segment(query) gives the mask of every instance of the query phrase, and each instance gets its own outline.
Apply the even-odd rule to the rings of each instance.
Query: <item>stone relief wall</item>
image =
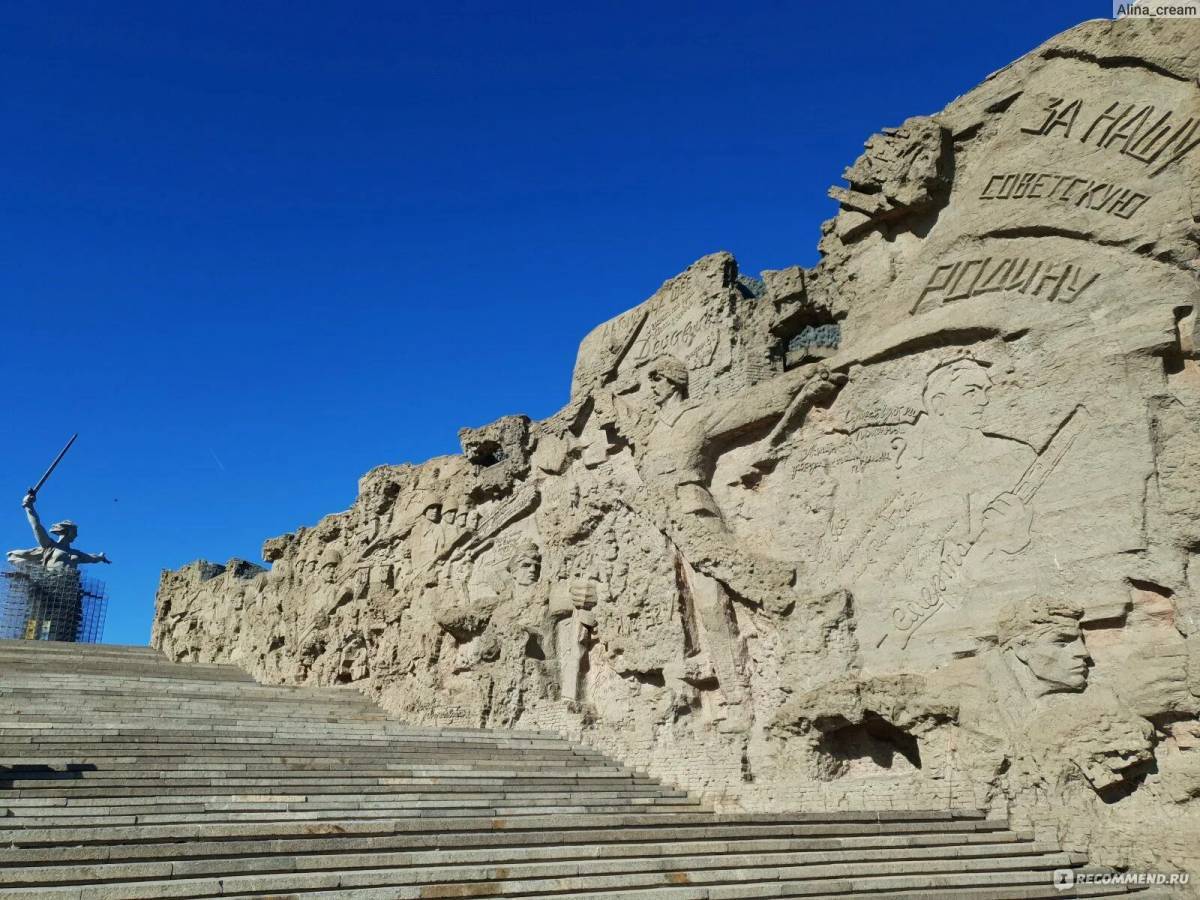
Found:
[[[1102,862],[1200,870],[1200,374],[1196,340],[1200,238],[1200,27],[1191,22],[1088,22],[1029,53],[933,117],[917,117],[872,138],[833,194],[840,211],[822,230],[820,265],[743,277],[729,253],[707,255],[640,305],[591,332],[581,344],[568,406],[544,422],[515,415],[460,434],[464,453],[414,466],[382,466],[365,475],[352,508],[264,544],[268,566],[195,563],[162,576],[153,642],[176,660],[233,661],[267,682],[356,683],[411,722],[557,729],[734,809],[986,806],[1049,829]]]

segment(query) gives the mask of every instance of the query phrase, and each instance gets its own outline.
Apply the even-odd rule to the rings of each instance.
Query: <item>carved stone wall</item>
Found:
[[[234,661],[268,682],[358,684],[412,722],[559,729],[732,809],[988,806],[1052,829],[1102,862],[1200,870],[1200,363],[1196,355],[1200,228],[1200,25],[1179,21],[1088,22],[1028,54],[934,116],[916,118],[872,138],[833,193],[840,211],[823,229],[821,264],[744,278],[729,253],[706,256],[638,306],[591,332],[581,344],[569,406],[544,422],[513,416],[461,434],[464,455],[368,472],[352,508],[264,545],[269,567],[199,563],[162,575],[153,643],[178,660]]]

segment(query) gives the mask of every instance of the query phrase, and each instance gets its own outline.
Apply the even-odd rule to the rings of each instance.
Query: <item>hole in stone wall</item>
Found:
[[[654,669],[647,671],[630,671],[626,673],[622,673],[637,683],[659,688],[665,687],[666,681],[661,669]]]
[[[482,441],[471,449],[468,458],[473,464],[483,467],[493,466],[505,460],[505,453],[500,444],[494,441]]]
[[[538,635],[529,632],[524,650],[524,654],[526,658],[543,661],[547,658]]]
[[[841,326],[826,309],[811,307],[803,310],[785,322],[775,327],[774,332],[777,339],[772,355],[782,361],[785,370],[832,356],[837,350],[841,341]]]
[[[868,774],[871,769],[899,770],[920,769],[922,764],[917,739],[874,713],[866,713],[863,722],[850,725],[822,735],[817,748],[834,762],[839,775]]]
[[[735,287],[744,299],[758,299],[764,297],[766,293],[766,287],[764,282],[760,279],[739,273]]]
[[[1171,598],[1174,592],[1171,589],[1153,582],[1134,578],[1128,578],[1127,580],[1130,586],[1138,590],[1144,591],[1156,594],[1165,598]]]
[[[1102,801],[1107,804],[1113,804],[1133,794],[1145,781],[1148,776],[1158,773],[1157,758],[1151,758],[1128,768],[1123,771],[1124,778],[1115,784],[1096,790]]]
[[[1193,345],[1193,330],[1195,326],[1196,314],[1195,308],[1191,306],[1182,306],[1174,309],[1176,333],[1176,341],[1163,353],[1163,364],[1167,375],[1177,375],[1184,371],[1188,360],[1195,356],[1196,349]]]

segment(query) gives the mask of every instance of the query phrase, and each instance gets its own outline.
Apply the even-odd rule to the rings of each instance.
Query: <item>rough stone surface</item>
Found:
[[[514,417],[462,433],[463,455],[368,472],[352,508],[264,545],[269,572],[236,562],[220,573],[202,562],[162,576],[153,642],[175,660],[233,661],[267,682],[325,684],[354,682],[413,723],[555,729],[735,810],[985,807],[1046,828],[1099,863],[1200,871],[1200,375],[1196,341],[1200,236],[1200,26],[1192,21],[1087,22],[1031,52],[943,110],[873,136],[834,193],[840,210],[823,229],[819,265],[743,278],[729,253],[709,255],[582,341],[568,406],[544,422]]]

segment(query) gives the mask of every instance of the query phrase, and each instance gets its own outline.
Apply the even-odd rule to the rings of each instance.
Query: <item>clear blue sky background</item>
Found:
[[[0,539],[7,548],[31,545],[19,499],[73,430],[80,440],[40,498],[46,520],[71,516],[81,525],[80,548],[111,555],[108,642],[146,643],[159,570],[196,559],[257,558],[262,541],[349,505],[367,468],[457,451],[456,430],[517,411],[543,418],[565,401],[577,342],[595,324],[639,302],[695,258],[721,248],[735,252],[745,272],[815,262],[819,224],[834,212],[826,193],[872,132],[942,105],[1056,32],[1111,11],[1107,1],[985,4],[688,3],[126,2],[37,2],[0,5],[0,296],[4,309],[0,364],[5,438],[0,443]]]

